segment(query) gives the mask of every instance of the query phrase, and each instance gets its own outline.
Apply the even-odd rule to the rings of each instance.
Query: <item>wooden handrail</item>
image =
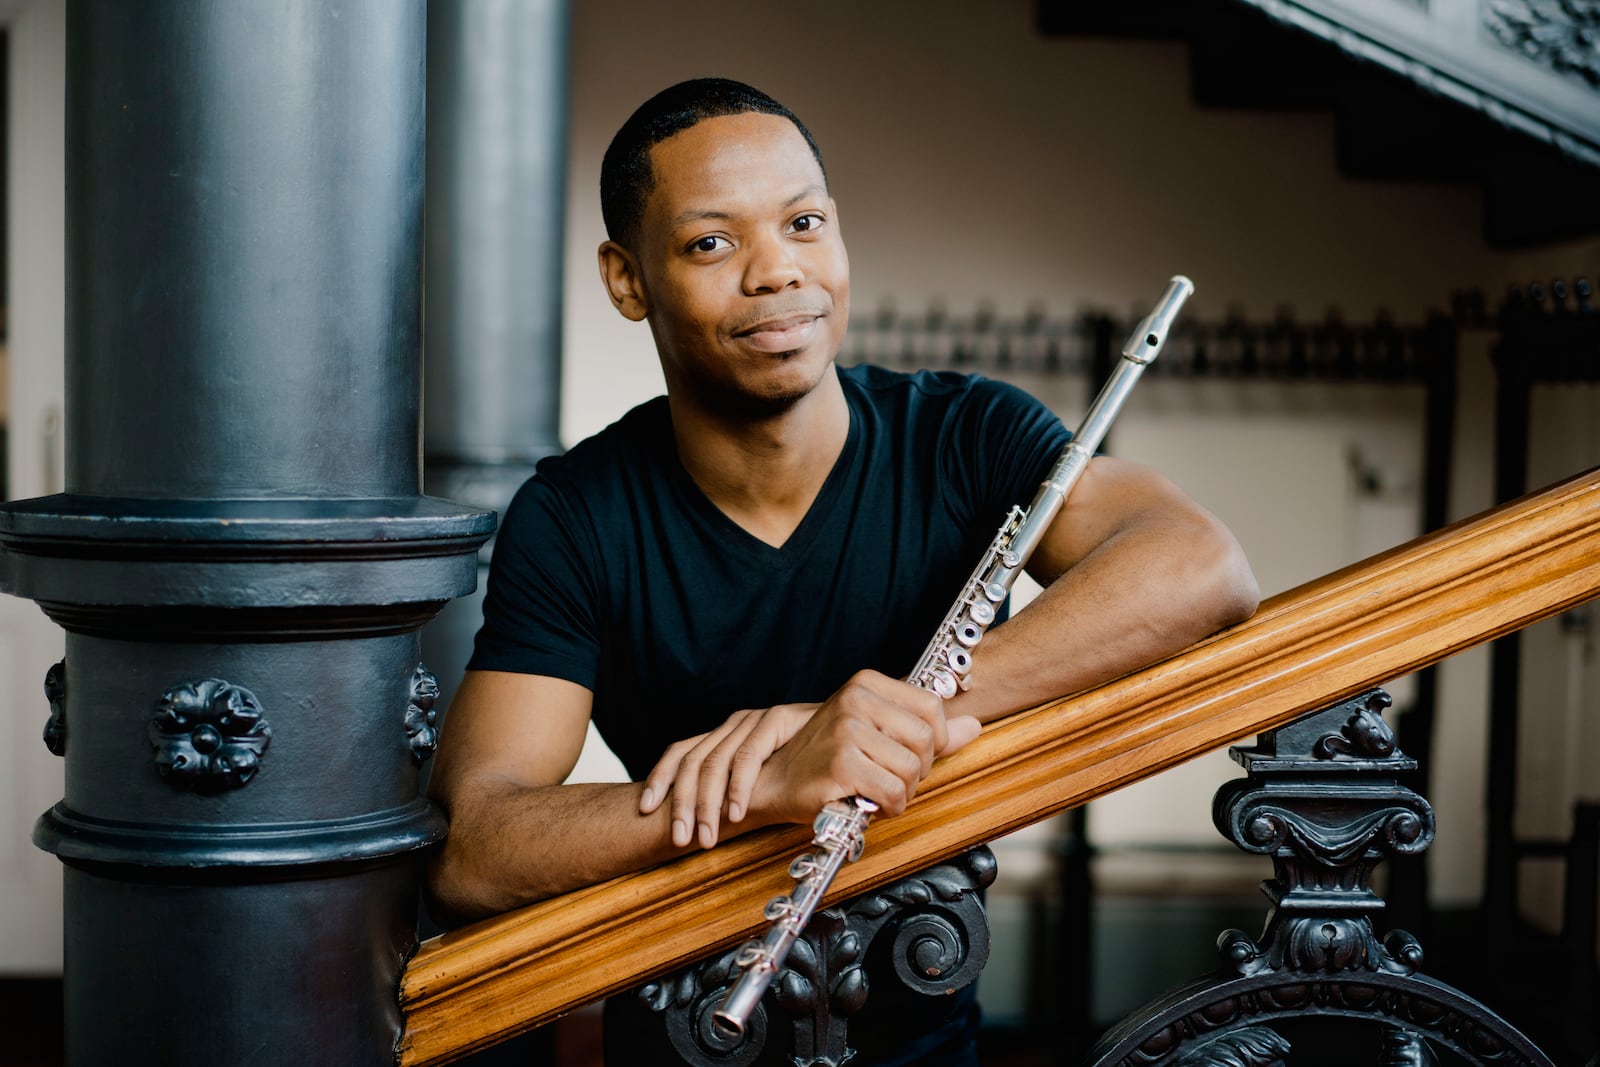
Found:
[[[1600,469],[1441,530],[1270,599],[1250,620],[1156,665],[1089,691],[992,723],[978,740],[938,764],[905,814],[873,823],[863,857],[840,873],[829,899],[853,896],[1217,747],[1263,731],[1600,595]],[[765,927],[760,910],[770,897],[789,890],[788,862],[808,841],[802,828],[779,828],[746,835],[702,853],[474,924],[426,942],[404,971],[400,999],[405,1018],[400,1063],[439,1064],[539,1025],[588,1003],[747,938]]]

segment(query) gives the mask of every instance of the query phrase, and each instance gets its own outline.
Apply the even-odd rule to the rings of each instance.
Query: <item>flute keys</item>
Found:
[[[953,698],[959,690],[959,684],[955,675],[947,667],[938,667],[930,672],[930,688],[943,699]]]
[[[757,940],[751,940],[742,945],[737,954],[734,961],[735,965],[742,970],[748,970],[770,959],[761,941]]]
[[[1003,583],[997,581],[986,583],[983,587],[984,596],[994,604],[998,604],[1005,600],[1008,590]]]
[[[977,623],[969,619],[956,625],[954,629],[954,637],[959,643],[968,648],[976,646],[984,635],[984,628]]]
[[[995,607],[987,601],[975,601],[970,604],[967,611],[968,617],[981,626],[986,627],[992,624],[996,617]]]
[[[965,676],[971,671],[973,664],[972,654],[963,648],[950,648],[945,654],[946,662],[959,679]]]

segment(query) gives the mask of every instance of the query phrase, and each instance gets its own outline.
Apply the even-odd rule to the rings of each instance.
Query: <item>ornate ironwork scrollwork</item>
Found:
[[[1384,972],[1403,975],[1413,973],[1423,960],[1420,944],[1405,931],[1393,931],[1380,943],[1366,917],[1311,916],[1290,918],[1275,926],[1261,945],[1236,928],[1225,931],[1218,939],[1218,950],[1224,960],[1242,975],[1249,976],[1268,971],[1288,970],[1305,973],[1351,971]]]
[[[404,726],[412,752],[413,761],[419,765],[426,761],[435,751],[438,743],[437,714],[435,708],[440,692],[437,678],[420,662],[415,669],[410,683],[409,700],[405,715]]]
[[[1231,750],[1250,776],[1224,785],[1216,795],[1213,818],[1219,830],[1245,851],[1272,856],[1275,877],[1262,885],[1273,906],[1260,939],[1229,929],[1217,941],[1222,963],[1216,970],[1153,1001],[1104,1036],[1089,1061],[1098,1067],[1269,1067],[1283,1063],[1289,1044],[1268,1026],[1310,1016],[1351,1020],[1384,1028],[1384,1067],[1433,1067],[1428,1041],[1452,1050],[1470,1063],[1550,1067],[1550,1061],[1520,1033],[1477,1001],[1418,972],[1424,957],[1417,939],[1400,930],[1378,939],[1370,917],[1385,905],[1369,886],[1372,870],[1385,856],[1424,851],[1435,833],[1431,807],[1396,778],[1416,764],[1398,750],[1380,712],[1391,703],[1385,693],[1374,691],[1262,735],[1255,748]],[[1277,1034],[1263,1045],[1244,1037]]]
[[[986,917],[976,891],[993,883],[999,868],[991,850],[978,848],[861,897],[850,905],[849,914],[870,941],[888,922],[896,923],[893,958],[896,975],[903,984],[927,996],[941,996],[963,988],[977,977],[987,962],[989,945]]]
[[[806,934],[796,941],[772,987],[776,1002],[795,1021],[793,1062],[811,1067],[839,1067],[851,1057],[846,1041],[848,1021],[867,1001],[868,977],[862,965],[866,942],[858,929],[852,928],[847,913],[829,908],[809,922]]]
[[[174,786],[209,793],[241,787],[256,777],[272,735],[257,698],[250,691],[218,678],[172,686],[160,699],[148,728],[156,763],[163,777]]]
[[[644,1005],[663,1017],[668,1036],[675,1050],[688,1062],[716,1067],[748,1067],[762,1054],[768,1029],[766,1004],[758,1005],[748,1021],[743,1035],[735,1036],[714,1025],[713,1013],[740,971],[735,962],[740,948],[736,947],[676,973],[640,986],[635,994]]]
[[[46,674],[43,686],[50,708],[50,714],[43,731],[43,740],[48,750],[56,756],[65,756],[67,741],[67,718],[66,703],[67,695],[66,664],[63,659],[50,667]]]
[[[1348,720],[1337,731],[1325,734],[1312,746],[1312,754],[1321,759],[1335,759],[1341,756],[1357,758],[1382,759],[1392,756],[1397,750],[1397,743],[1394,733],[1382,716],[1382,712],[1392,705],[1392,699],[1388,694],[1380,690],[1369,694],[1364,700],[1358,701]]]
[[[847,1023],[865,1004],[870,990],[869,951],[880,934],[890,932],[893,975],[904,986],[924,996],[943,996],[963,988],[977,977],[988,959],[989,927],[977,892],[994,881],[998,867],[990,849],[979,848],[862,896],[849,904],[818,911],[790,951],[785,964],[751,1018],[743,1038],[732,1038],[712,1026],[712,1014],[738,975],[735,948],[638,989],[637,995],[647,1007],[663,1015],[669,1038],[683,1059],[700,1067],[746,1067],[761,1058],[767,1041],[783,1030],[777,1021],[787,1019],[792,1062],[810,1067],[841,1067],[853,1054],[847,1044]]]
[[[1437,1059],[1424,1040],[1414,1032],[1397,1027],[1386,1028],[1384,1036],[1380,1067],[1436,1067]]]
[[[1319,811],[1314,813],[1281,805],[1281,798],[1252,790],[1234,793],[1230,824],[1225,831],[1245,851],[1268,854],[1289,850],[1297,856],[1330,867],[1343,866],[1381,845],[1382,851],[1391,854],[1408,854],[1423,851],[1431,840],[1433,827],[1431,809],[1412,796],[1411,803],[1396,803],[1368,811]]]
[[[1274,1031],[1265,1027],[1254,1027],[1223,1034],[1197,1046],[1175,1063],[1173,1067],[1283,1067],[1285,1058],[1290,1051],[1290,1044]]]
[[[1498,44],[1562,75],[1583,79],[1592,89],[1600,89],[1600,0],[1488,0],[1484,7],[1483,23]]]

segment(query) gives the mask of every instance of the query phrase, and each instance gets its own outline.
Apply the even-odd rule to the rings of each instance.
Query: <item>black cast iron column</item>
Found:
[[[568,0],[431,0],[428,6],[427,221],[425,475],[428,492],[501,511],[541,457],[558,451],[566,171]],[[480,591],[449,606],[424,632],[424,650],[439,674],[445,702],[466,663],[481,616]]]
[[[0,589],[34,599],[68,631],[66,662],[50,671],[48,743],[66,758],[66,798],[38,821],[34,840],[64,860],[67,1051],[72,1064],[390,1064],[399,1027],[395,988],[415,936],[418,851],[443,835],[442,819],[418,797],[418,769],[434,747],[433,685],[419,662],[419,627],[449,599],[469,591],[492,515],[418,495],[425,5],[419,0],[168,1],[72,4],[68,12],[67,191],[67,492],[0,510]]]

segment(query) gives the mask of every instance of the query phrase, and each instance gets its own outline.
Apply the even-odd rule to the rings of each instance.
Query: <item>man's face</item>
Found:
[[[670,389],[722,408],[752,414],[781,412],[809,393],[828,370],[843,341],[848,318],[848,263],[833,204],[818,163],[794,124],[782,116],[750,113],[706,119],[654,146],[651,159],[655,180],[641,223],[636,256],[649,319]]]

